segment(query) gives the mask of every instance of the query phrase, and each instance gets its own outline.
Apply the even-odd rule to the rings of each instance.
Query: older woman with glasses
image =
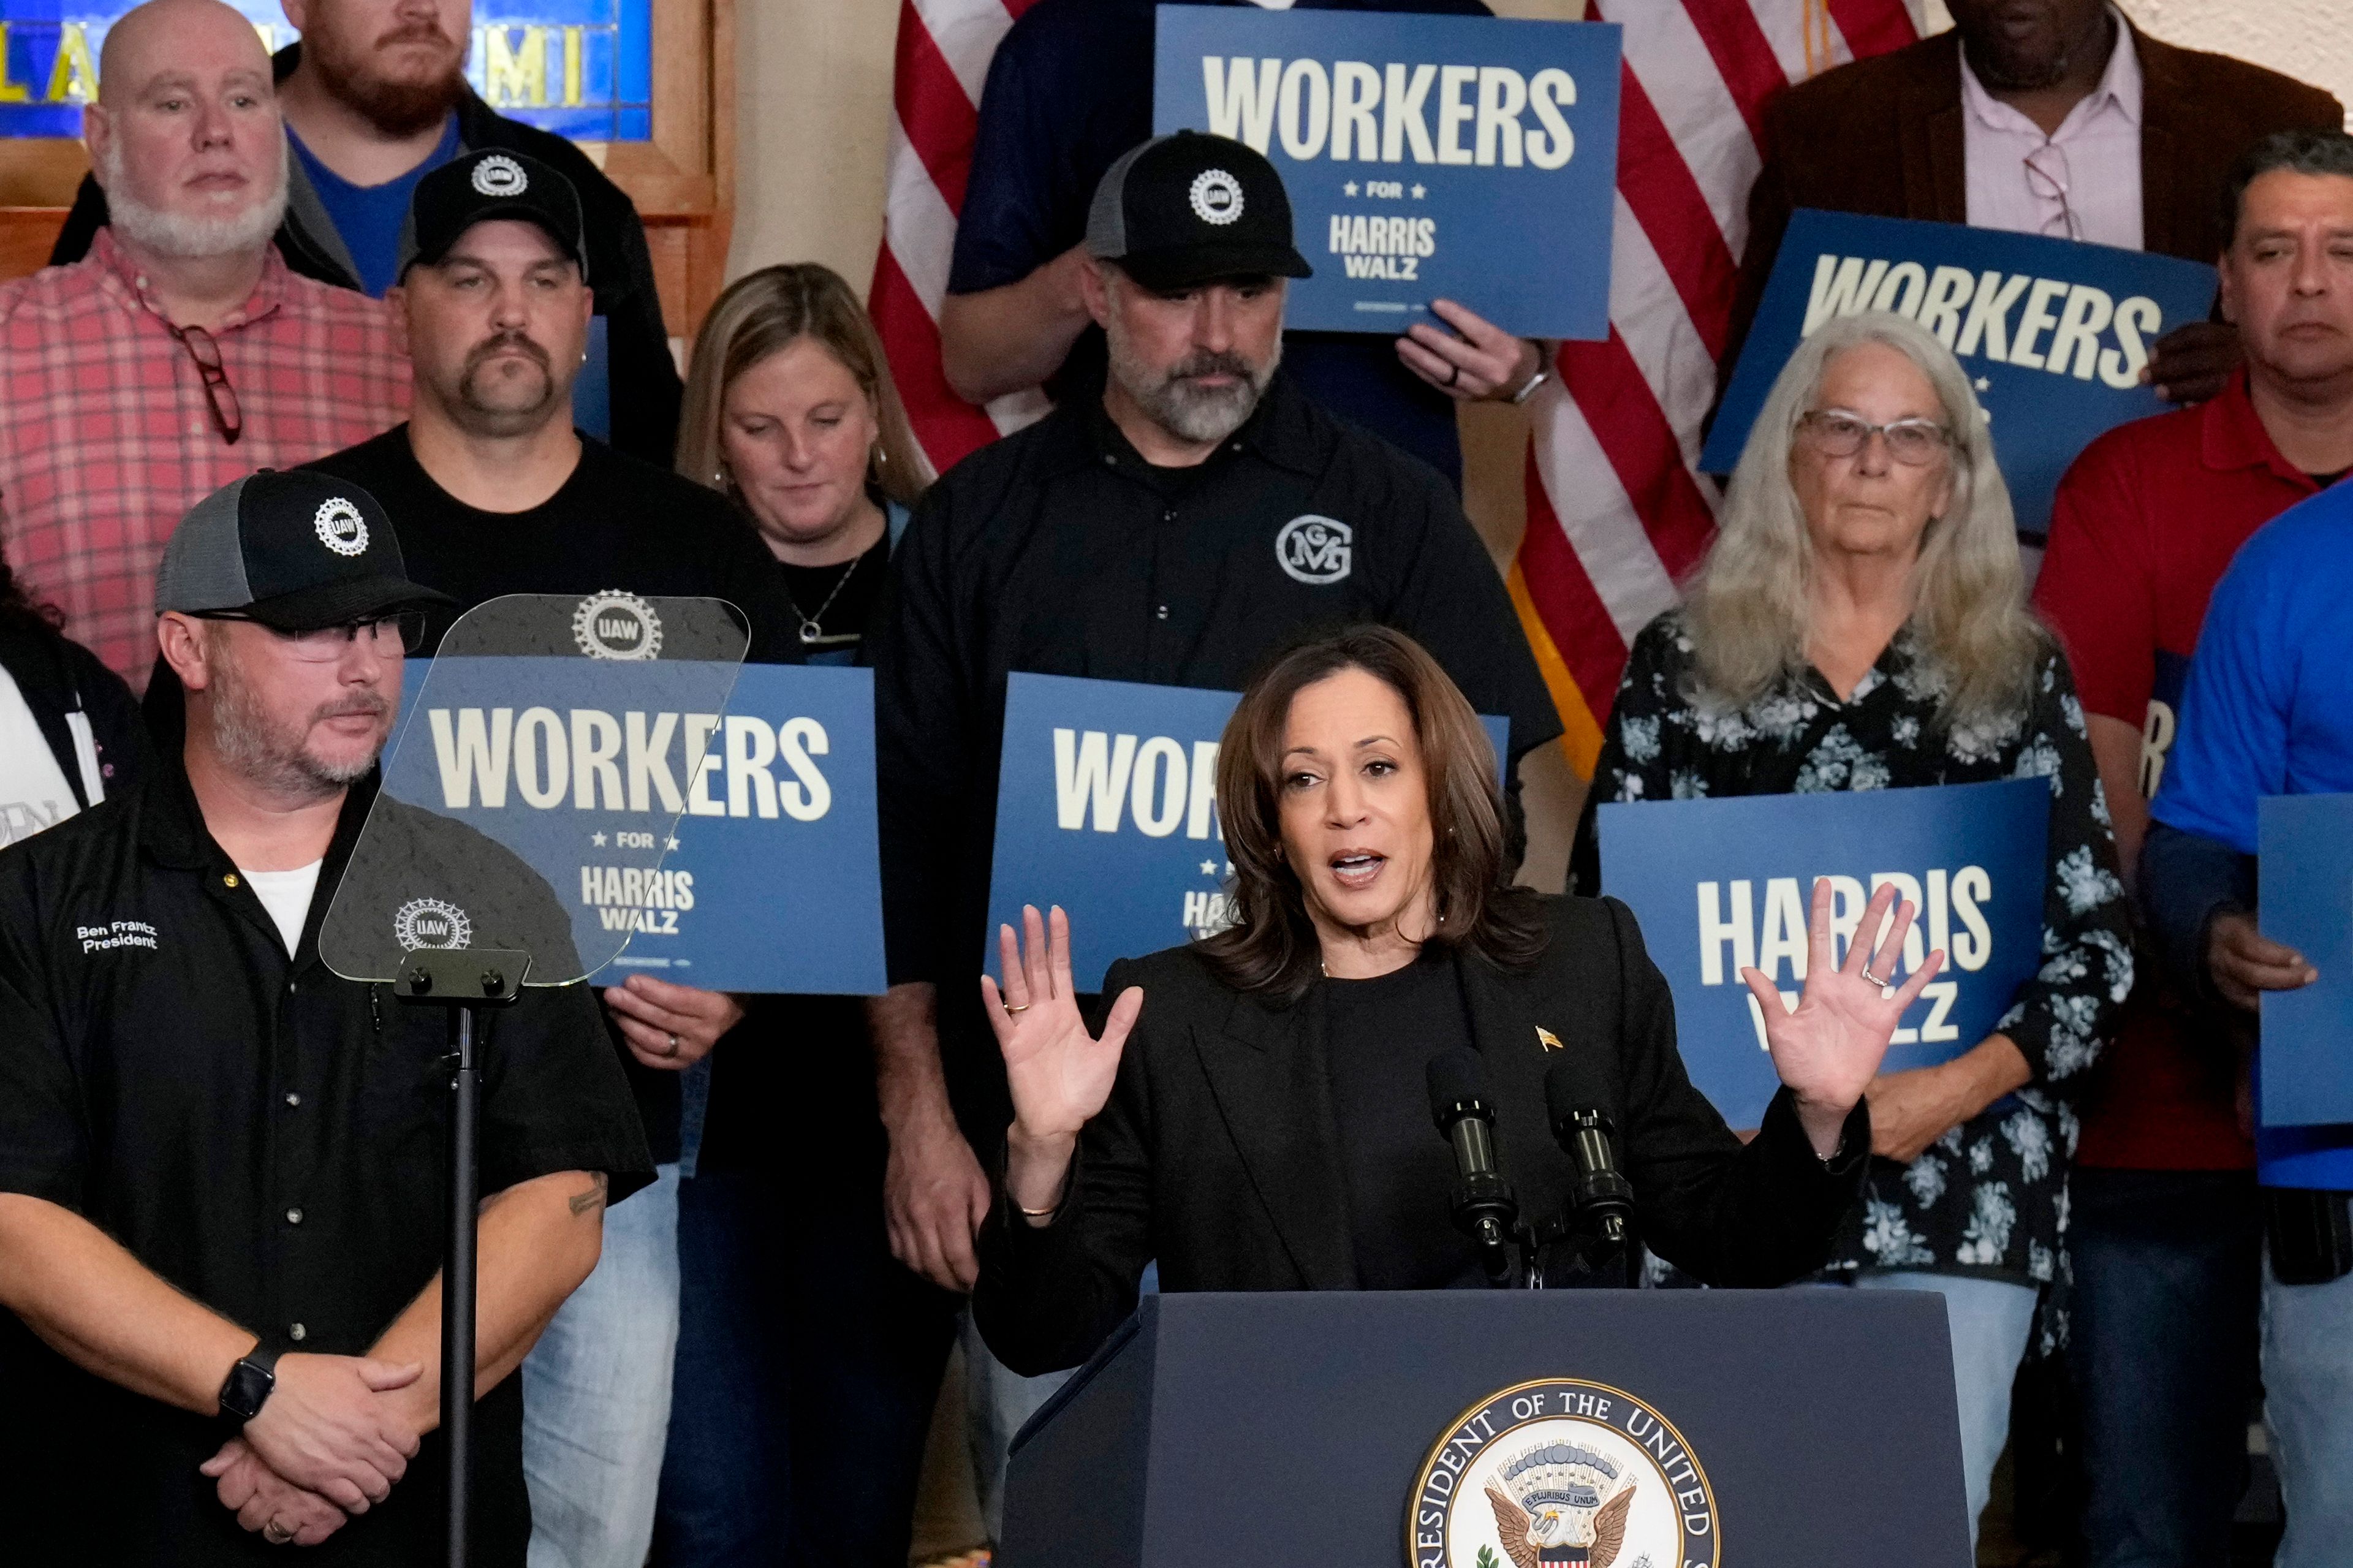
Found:
[[[2021,987],[1995,1033],[1945,1065],[1882,1074],[1869,1088],[1874,1147],[1862,1224],[1841,1240],[1828,1278],[1844,1284],[1939,1290],[1948,1301],[1971,1519],[1982,1511],[2007,1430],[2010,1389],[2031,1333],[2039,1289],[2059,1275],[2066,1215],[2065,1170],[2078,1131],[2070,1105],[2132,984],[2131,938],[2109,818],[2066,660],[2027,608],[2010,504],[1970,384],[1946,347],[1910,320],[1874,311],[1826,325],[1795,353],[1764,405],[1731,484],[1715,542],[1680,609],[1660,616],[1637,637],[1610,718],[1572,869],[1587,890],[1599,884],[1593,803],[1918,786],[2040,775],[2052,792],[2041,972]]]

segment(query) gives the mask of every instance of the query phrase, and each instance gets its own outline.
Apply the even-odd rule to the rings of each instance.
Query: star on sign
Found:
[[[1213,861],[1200,862],[1200,874],[1206,877],[1217,875],[1217,863]]]
[[[605,847],[607,842],[607,836],[604,832],[592,833],[592,843],[595,847]]]
[[[1353,198],[1358,195],[1358,185],[1356,182],[1350,181],[1344,184],[1344,195]]]
[[[1990,388],[1990,382],[1989,378],[1983,377],[1978,377],[1974,384],[1975,390],[1980,393],[1988,392]]]
[[[670,851],[676,851],[681,847],[680,841],[674,835],[667,838],[667,848]]]
[[[1424,184],[1417,183],[1411,188],[1411,194],[1414,199],[1419,200],[1425,199],[1427,188]]]

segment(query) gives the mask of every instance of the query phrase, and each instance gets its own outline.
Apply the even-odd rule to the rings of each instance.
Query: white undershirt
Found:
[[[239,867],[239,871],[279,928],[290,957],[299,946],[309,907],[314,895],[323,860],[315,860],[301,868],[279,871],[255,871]]]
[[[79,806],[69,782],[13,677],[0,668],[0,847],[22,840],[77,813]]]

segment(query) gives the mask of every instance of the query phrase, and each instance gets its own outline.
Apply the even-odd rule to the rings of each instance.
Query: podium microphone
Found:
[[[1568,1053],[1554,1061],[1545,1077],[1547,1109],[1554,1134],[1573,1163],[1577,1173],[1572,1189],[1572,1213],[1578,1226],[1611,1247],[1626,1242],[1634,1197],[1632,1185],[1616,1166],[1613,1126],[1598,1106],[1604,1099],[1592,1080],[1591,1065]]]
[[[1496,1162],[1493,1102],[1486,1089],[1483,1061],[1474,1049],[1459,1047],[1431,1058],[1425,1072],[1433,1121],[1453,1147],[1458,1173],[1450,1199],[1453,1225],[1473,1239],[1491,1283],[1503,1284],[1512,1267],[1511,1249],[1517,1225],[1518,1206],[1512,1185],[1502,1176]]]

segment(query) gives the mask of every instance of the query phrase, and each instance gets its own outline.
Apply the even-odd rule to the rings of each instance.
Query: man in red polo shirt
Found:
[[[2229,186],[2236,219],[2220,263],[2222,307],[2245,342],[2247,365],[2212,402],[2122,426],[2088,447],[2060,485],[2036,600],[2071,657],[2125,867],[2133,868],[2172,736],[2181,686],[2212,588],[2242,543],[2272,518],[2353,469],[2353,138],[2334,131],[2283,132],[2258,143],[2242,161]],[[2244,1040],[2160,984],[2150,963],[2086,1101],[2072,1183],[2074,1293],[2071,1359],[2084,1410],[2088,1563],[2108,1564],[2228,1561],[2232,1516],[2244,1483],[2244,1419],[2256,1382],[2262,1225],[2243,1085]]]

